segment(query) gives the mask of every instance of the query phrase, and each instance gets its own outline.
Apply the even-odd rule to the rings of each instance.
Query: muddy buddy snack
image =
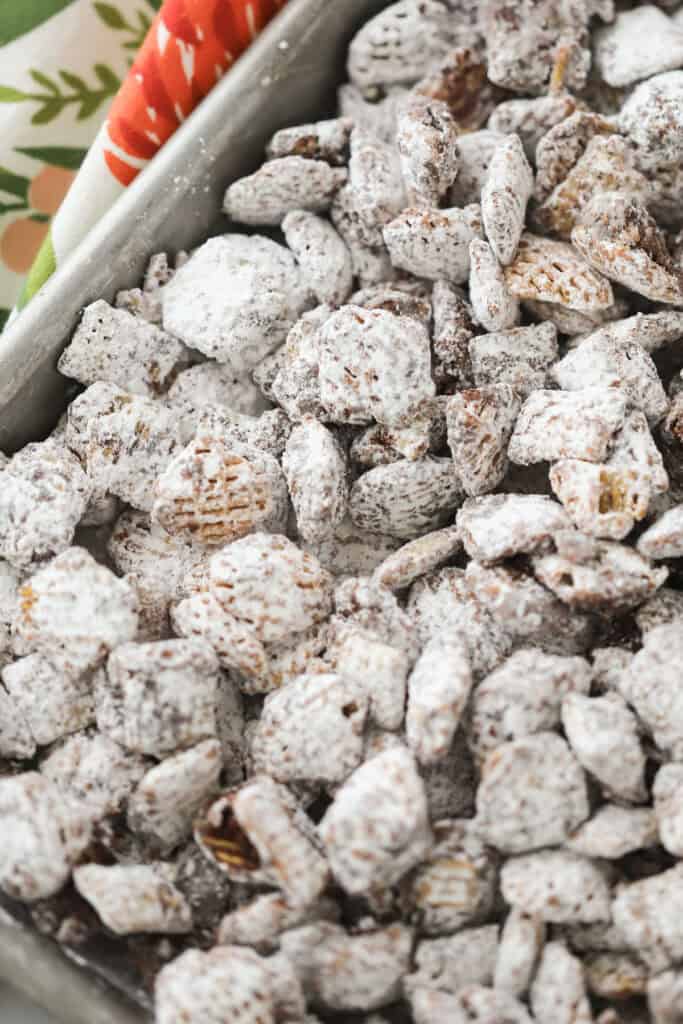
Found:
[[[223,228],[186,255],[154,254],[139,288],[89,304],[58,363],[74,399],[54,434],[0,460],[0,890],[63,945],[102,940],[141,975],[136,988],[161,1024],[678,1024],[683,1008],[683,18],[679,3],[599,0],[400,0],[382,4],[349,42],[346,81],[327,120],[283,125],[249,175],[225,185]]]

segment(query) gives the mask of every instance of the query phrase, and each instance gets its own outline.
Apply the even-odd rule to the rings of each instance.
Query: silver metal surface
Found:
[[[351,35],[364,20],[388,4],[388,0],[292,0],[201,105],[0,338],[0,450],[11,452],[28,441],[43,438],[54,425],[67,404],[67,384],[56,372],[56,363],[84,306],[100,296],[111,300],[117,291],[138,284],[151,253],[189,248],[221,226],[220,207],[226,185],[255,168],[262,158],[265,141],[280,127],[319,117],[333,111],[335,86],[342,80],[345,49]],[[95,978],[92,972],[68,960],[54,943],[0,909],[0,975],[68,1024],[145,1024],[150,1015],[119,998],[114,989],[127,989],[113,967],[107,971],[110,986]],[[82,961],[89,963],[86,949]]]

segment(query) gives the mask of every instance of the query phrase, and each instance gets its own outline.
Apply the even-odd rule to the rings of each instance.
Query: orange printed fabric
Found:
[[[112,105],[107,124],[107,139],[104,144],[105,160],[112,174],[125,186],[129,183],[229,68],[286,0],[166,0],[154,22],[125,82]]]

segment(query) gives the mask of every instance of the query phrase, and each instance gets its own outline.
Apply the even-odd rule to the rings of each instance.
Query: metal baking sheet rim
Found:
[[[112,208],[0,338],[0,451],[10,452],[47,434],[67,404],[68,384],[56,372],[56,363],[84,306],[100,296],[111,300],[117,291],[138,284],[150,253],[192,247],[216,225],[226,184],[257,167],[265,142],[277,128],[324,115],[323,106],[341,79],[346,43],[356,28],[390,0],[291,0],[241,59]],[[67,1024],[148,1024],[151,1018],[91,971],[79,965],[76,950],[67,957],[57,944],[0,908],[0,979],[12,984]]]

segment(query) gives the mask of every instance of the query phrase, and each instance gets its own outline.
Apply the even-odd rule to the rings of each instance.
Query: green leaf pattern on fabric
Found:
[[[123,42],[124,48],[135,51],[139,49],[146,36],[148,30],[151,24],[151,20],[146,13],[140,10],[136,12],[138,26],[130,24],[125,16],[114,4],[97,1],[94,5],[97,12],[102,21],[110,28],[131,34],[131,38]],[[156,3],[151,0],[146,0],[154,9],[158,9],[160,2]]]
[[[79,147],[53,146],[45,146],[43,147],[15,147],[15,151],[31,158],[52,166],[74,171],[78,169],[87,153],[87,149]],[[28,182],[26,178],[21,179]]]
[[[74,0],[20,0],[16,3],[11,0],[0,0],[0,46],[3,46],[32,30],[42,23],[68,6]]]
[[[43,92],[28,93],[10,89],[0,86],[0,101],[9,102],[33,102],[40,105],[31,120],[35,125],[46,124],[57,118],[68,105],[77,105],[76,118],[81,121],[96,112],[104,101],[113,98],[120,86],[120,79],[107,65],[97,64],[93,69],[99,85],[91,88],[83,78],[65,69],[60,69],[58,73],[61,83],[36,69],[31,69],[29,73],[35,82],[42,88]],[[3,101],[3,93],[9,94]]]

